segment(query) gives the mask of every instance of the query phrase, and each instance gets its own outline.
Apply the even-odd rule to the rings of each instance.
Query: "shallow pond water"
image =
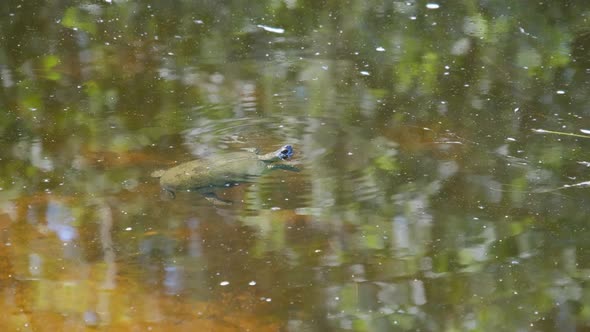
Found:
[[[569,331],[590,329],[590,252],[588,222],[589,151],[590,5],[583,1],[525,3],[505,1],[394,2],[378,1],[296,1],[216,2],[84,1],[77,5],[10,0],[0,3],[0,285],[1,331],[105,330],[194,331]],[[214,205],[197,192],[180,192],[170,200],[150,173],[186,162],[255,147],[266,153],[290,143],[296,154],[284,163],[300,171],[274,170],[246,182],[215,189],[218,196],[234,204]]]

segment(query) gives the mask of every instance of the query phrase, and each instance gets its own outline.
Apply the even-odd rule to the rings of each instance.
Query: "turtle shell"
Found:
[[[201,188],[223,186],[230,183],[245,181],[252,177],[260,176],[267,168],[267,163],[259,159],[257,153],[244,151],[242,152],[234,152],[183,163],[162,172],[154,172],[153,175],[160,177],[160,183],[163,188],[172,191],[192,190]]]

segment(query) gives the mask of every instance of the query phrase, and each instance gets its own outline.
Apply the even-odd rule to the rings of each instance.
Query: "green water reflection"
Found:
[[[346,1],[107,1],[55,2],[7,0],[0,3],[0,255],[0,326],[9,331],[99,330],[324,331],[570,331],[590,329],[590,268],[588,175],[590,60],[590,5],[585,1]],[[290,163],[302,172],[276,171],[237,186],[219,189],[218,195],[235,203],[230,206],[214,206],[197,193],[179,193],[174,200],[165,199],[151,172],[186,161],[250,147],[271,151],[290,143],[296,151]],[[568,137],[546,130],[582,135]]]

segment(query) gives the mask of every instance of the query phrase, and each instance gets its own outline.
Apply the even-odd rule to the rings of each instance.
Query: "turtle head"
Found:
[[[291,145],[286,145],[277,150],[276,152],[276,156],[282,160],[286,160],[291,158],[293,154],[293,149]]]
[[[293,149],[291,145],[286,145],[277,150],[263,155],[259,155],[258,158],[259,159],[266,162],[270,163],[275,162],[281,160],[286,160],[291,158],[293,154]]]

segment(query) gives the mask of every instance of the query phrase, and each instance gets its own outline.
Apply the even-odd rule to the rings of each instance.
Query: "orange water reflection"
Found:
[[[155,229],[137,233],[130,238],[141,238],[140,251],[121,253],[119,258],[113,238],[119,236],[114,223],[121,221],[113,217],[112,207],[101,201],[88,202],[73,197],[63,198],[40,194],[11,201],[14,214],[0,214],[0,230],[3,242],[0,246],[0,277],[1,293],[0,310],[5,313],[0,319],[0,326],[15,331],[58,330],[82,330],[88,328],[104,328],[109,331],[127,331],[135,329],[158,331],[172,330],[187,331],[201,330],[232,331],[243,330],[276,331],[279,325],[277,321],[265,314],[273,304],[257,294],[255,288],[246,286],[241,289],[231,287],[213,292],[213,296],[196,296],[175,275],[173,270],[184,267],[163,261],[158,253],[151,255],[150,246],[158,247],[168,236],[188,243],[193,239],[197,244],[201,241],[194,227],[181,227],[163,234]],[[81,205],[85,207],[85,217],[79,214]]]

